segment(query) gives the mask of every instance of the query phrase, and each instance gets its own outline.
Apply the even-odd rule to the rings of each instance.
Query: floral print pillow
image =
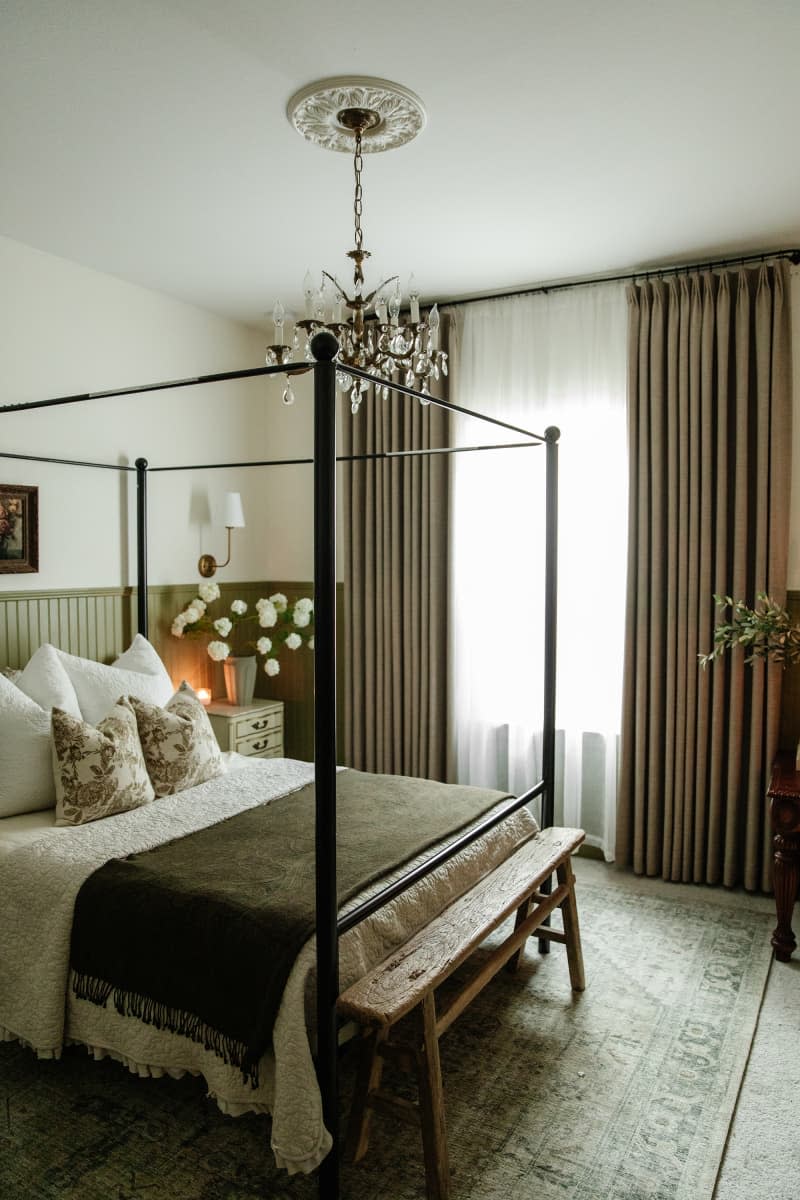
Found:
[[[56,826],[71,826],[86,823],[136,808],[154,799],[155,793],[147,772],[137,729],[136,718],[129,704],[120,701],[96,727],[72,716],[57,707],[53,708],[51,717],[53,768],[56,796]]]
[[[220,749],[207,714],[201,703],[187,685],[176,693],[163,708],[130,696],[125,699],[135,715],[147,770],[157,797],[170,795],[204,782],[224,772],[225,768]]]

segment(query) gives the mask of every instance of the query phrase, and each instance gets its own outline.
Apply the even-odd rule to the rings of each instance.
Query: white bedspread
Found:
[[[305,945],[289,978],[273,1032],[273,1054],[262,1059],[258,1090],[242,1082],[241,1073],[195,1043],[75,998],[68,986],[70,932],[75,899],[84,880],[105,862],[154,847],[302,787],[313,779],[313,765],[285,759],[258,760],[188,791],[129,812],[76,828],[48,827],[28,831],[27,837],[7,842],[0,857],[0,1036],[24,1041],[42,1057],[59,1056],[65,1041],[82,1041],[99,1057],[110,1054],[138,1073],[147,1075],[201,1073],[221,1109],[234,1115],[249,1111],[272,1113],[271,1144],[278,1164],[291,1172],[313,1170],[329,1150],[330,1137],[324,1128],[308,1033],[313,1018],[315,940]],[[501,860],[536,828],[524,809],[345,936],[340,942],[341,985],[345,988]]]

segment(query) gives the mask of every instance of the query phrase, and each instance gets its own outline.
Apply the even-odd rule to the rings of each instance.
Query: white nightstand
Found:
[[[238,706],[222,702],[213,702],[205,707],[222,751],[233,751],[246,756],[273,757],[283,756],[283,701],[261,700],[248,705]]]

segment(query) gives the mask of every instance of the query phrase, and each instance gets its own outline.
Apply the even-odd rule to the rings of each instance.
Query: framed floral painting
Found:
[[[38,572],[38,488],[34,486],[0,484],[0,573]]]

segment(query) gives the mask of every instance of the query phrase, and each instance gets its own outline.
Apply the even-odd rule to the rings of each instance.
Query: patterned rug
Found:
[[[501,973],[448,1032],[441,1042],[454,1200],[705,1200],[710,1197],[757,1018],[770,961],[771,916],[713,899],[714,893],[699,888],[691,902],[650,893],[646,882],[620,887],[609,872],[609,883],[579,882],[578,897],[589,987],[580,998],[571,993],[562,949],[540,958],[531,942],[517,976]],[[95,1063],[75,1047],[59,1063],[41,1062],[16,1044],[0,1044],[0,1197],[15,1200],[314,1200],[314,1179],[286,1176],[272,1164],[265,1118],[225,1119],[205,1096],[200,1080],[139,1080],[113,1062]],[[418,1133],[376,1116],[371,1148],[363,1163],[343,1169],[343,1200],[424,1200],[425,1189]],[[343,1112],[352,1078],[352,1053],[342,1054]]]

